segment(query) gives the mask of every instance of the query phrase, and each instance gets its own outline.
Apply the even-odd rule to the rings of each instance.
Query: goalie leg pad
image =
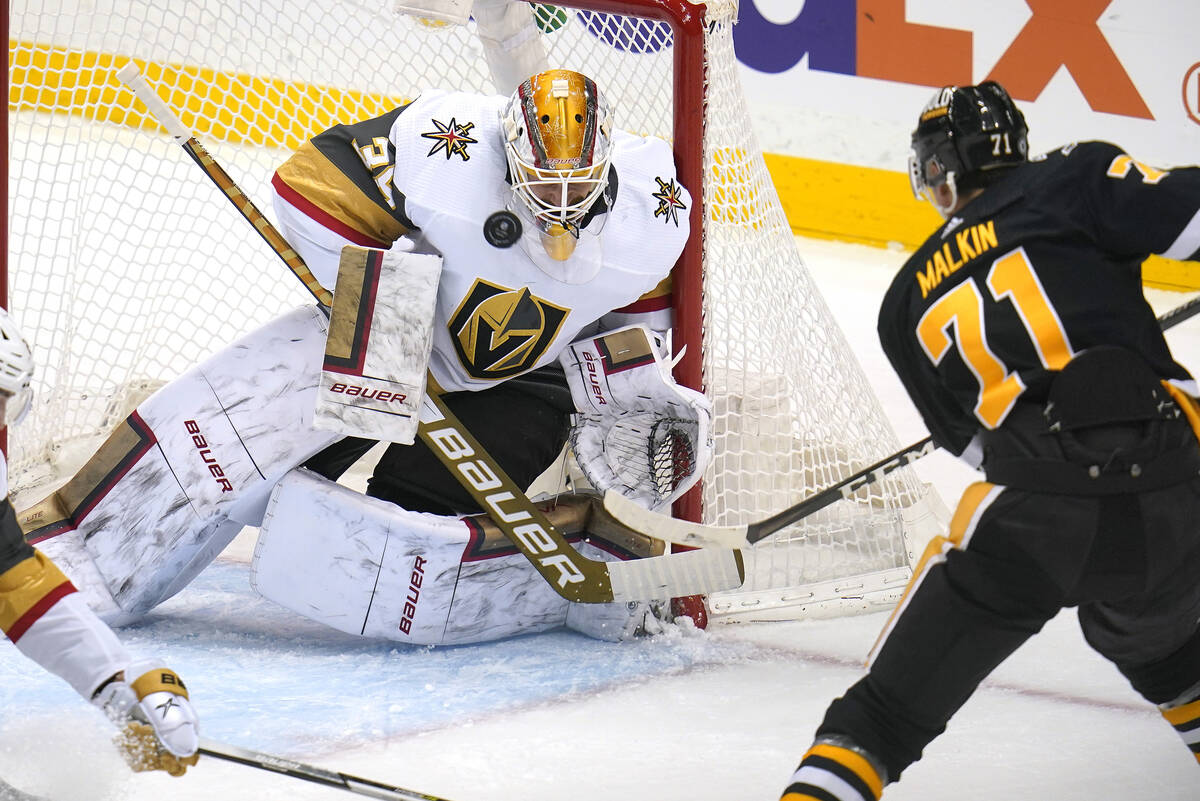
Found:
[[[562,626],[567,603],[557,596],[521,555],[509,552],[498,558],[476,558],[483,532],[463,519],[408,511],[394,504],[366,496],[304,470],[295,470],[278,483],[272,495],[252,562],[252,585],[265,597],[304,616],[347,633],[423,645],[457,644],[485,641]]]
[[[444,645],[483,642],[567,626],[592,636],[616,641],[644,626],[649,606],[567,604],[495,527],[486,521],[408,511],[392,503],[363,495],[301,468],[292,472],[275,485],[252,562],[252,584],[261,595],[303,616],[347,633],[421,645]],[[584,541],[574,546],[591,559],[613,559],[611,544],[604,550]]]
[[[121,623],[137,618],[184,586],[228,544],[243,525],[257,525],[275,480],[337,437],[311,427],[325,334],[324,317],[313,307],[301,307],[241,339],[162,388],[119,425],[88,463],[62,488],[18,517],[29,538],[74,575],[79,587],[108,622]]]
[[[305,617],[350,634],[426,644],[439,643],[451,605],[461,554],[469,535],[466,525],[456,518],[409,512],[385,501],[370,498],[301,468],[286,475],[273,490],[251,563],[251,585],[266,598]]]

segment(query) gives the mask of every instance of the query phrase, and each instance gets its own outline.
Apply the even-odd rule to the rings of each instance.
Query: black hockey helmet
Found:
[[[947,86],[942,88],[924,108],[912,136],[912,148],[909,159],[910,178],[915,197],[932,200],[932,189],[949,181],[956,198],[958,190],[985,186],[998,171],[1026,162],[1028,156],[1027,127],[1024,117],[1004,88],[994,81],[987,81],[975,86]]]

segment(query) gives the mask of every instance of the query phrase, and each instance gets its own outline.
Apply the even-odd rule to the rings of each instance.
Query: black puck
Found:
[[[522,234],[522,224],[515,214],[506,210],[492,213],[486,220],[483,229],[485,240],[494,247],[501,248],[508,248],[518,242]]]

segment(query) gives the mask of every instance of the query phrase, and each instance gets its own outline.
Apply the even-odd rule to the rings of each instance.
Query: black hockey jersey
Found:
[[[1084,349],[1103,344],[1122,346],[1140,354],[1161,377],[1196,392],[1190,374],[1173,359],[1154,314],[1142,294],[1141,263],[1151,252],[1188,260],[1200,260],[1200,167],[1158,170],[1132,159],[1111,143],[1088,142],[1065,147],[1017,167],[949,219],[901,268],[882,301],[878,323],[881,345],[938,445],[960,455],[978,430],[999,428],[1019,399],[1042,401],[1051,375]]]

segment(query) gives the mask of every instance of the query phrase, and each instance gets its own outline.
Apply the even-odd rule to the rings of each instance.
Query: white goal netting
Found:
[[[331,124],[379,115],[430,87],[497,92],[474,21],[460,27],[398,14],[387,0],[140,0],[14,0],[10,5],[10,230],[8,265],[10,308],[32,342],[38,367],[34,411],[10,436],[13,483],[17,492],[72,474],[102,437],[147,394],[220,346],[309,298],[257,235],[114,77],[131,59],[261,210],[269,211],[268,179],[290,150]],[[552,65],[587,72],[610,98],[617,126],[673,141],[683,179],[704,202],[677,281],[681,336],[691,352],[684,368],[714,399],[716,456],[705,477],[699,508],[705,522],[729,524],[759,520],[891,453],[898,443],[843,337],[806,271],[754,138],[742,95],[731,33],[737,12],[732,2],[690,6],[685,0],[578,0],[583,7],[513,4]],[[748,556],[749,578],[744,590],[710,599],[715,614],[792,615],[821,605],[820,586],[860,608],[875,590],[892,599],[908,577],[907,538],[932,521],[937,500],[904,471],[758,545]],[[529,47],[514,34],[504,46]]]

